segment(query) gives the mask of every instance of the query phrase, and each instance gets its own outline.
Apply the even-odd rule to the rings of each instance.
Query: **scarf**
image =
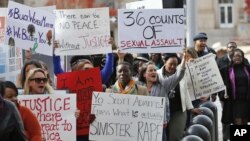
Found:
[[[118,92],[124,94],[135,94],[136,92],[136,85],[134,80],[130,80],[130,81],[126,87],[125,86],[125,90],[122,86],[122,84],[117,81],[114,85],[113,90],[114,88],[114,92]]]
[[[232,88],[232,94],[234,99],[236,99],[236,93],[235,78],[234,67],[230,67],[229,70],[229,75],[230,81]],[[244,66],[243,68],[246,75],[247,75],[248,81],[248,90],[250,86],[250,76],[246,67]],[[249,94],[249,89],[248,92]]]

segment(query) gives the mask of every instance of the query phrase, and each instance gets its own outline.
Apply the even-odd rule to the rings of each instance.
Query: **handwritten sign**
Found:
[[[20,73],[22,66],[22,50],[19,48],[14,47],[12,46],[8,46],[4,44],[0,44],[0,80],[6,81],[6,80],[14,82],[18,82],[16,80],[19,73]]]
[[[3,43],[4,43],[4,39],[5,29],[5,24],[7,12],[7,8],[0,8],[0,44]]]
[[[42,10],[38,8],[34,8],[19,4],[12,1],[9,1],[8,9],[7,24],[5,39],[5,43],[9,45],[15,46],[26,50],[32,49],[33,52],[41,53],[42,54],[52,56],[52,49],[53,51],[52,43],[54,34],[53,29],[54,31],[54,23],[55,17],[53,13]]]
[[[55,28],[56,40],[59,40],[60,47],[55,49],[55,55],[81,55],[100,54],[110,52],[112,51],[111,46],[109,43],[110,35],[110,30],[109,9],[107,8],[93,8],[89,9],[65,10],[56,10],[56,19],[55,23],[56,27]]]
[[[41,130],[42,136],[46,141],[76,141],[76,119],[75,115],[76,107],[76,95],[72,94],[71,95],[61,94],[50,94],[48,95],[22,95],[18,96],[19,103],[23,106],[27,107],[28,108],[34,113],[38,120],[41,126],[42,132]]]
[[[155,53],[176,52],[180,52],[184,43],[184,9],[149,9],[147,10],[143,9],[129,10],[123,9],[118,10],[118,44],[119,48],[122,52],[137,53]]]
[[[145,0],[141,1],[137,1],[128,3],[126,3],[126,9],[163,9],[163,5],[162,0]]]
[[[70,93],[76,93],[77,95],[77,106],[79,110],[80,108],[80,116],[77,120],[77,134],[80,135],[87,135],[89,131],[89,125],[88,120],[91,108],[91,104],[92,94],[93,91],[102,91],[102,84],[101,79],[100,72],[99,68],[93,68],[95,69],[91,69],[83,71],[76,71],[67,73],[59,74],[57,78],[57,89],[65,89],[69,90]]]
[[[134,95],[130,95],[107,93],[93,92],[92,101],[91,113],[96,115],[96,119],[90,126],[89,139],[97,141],[119,141],[162,141],[163,126],[165,103],[165,98],[161,97],[142,96]]]
[[[202,96],[207,96],[223,90],[225,89],[224,84],[217,65],[215,59],[215,55],[211,53],[209,54],[204,56],[196,59],[193,61],[187,64],[187,70],[186,77],[187,85],[191,100],[199,99]]]

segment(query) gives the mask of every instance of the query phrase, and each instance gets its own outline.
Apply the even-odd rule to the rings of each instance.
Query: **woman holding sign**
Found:
[[[146,86],[148,91],[151,96],[164,97],[166,97],[166,114],[165,118],[164,129],[167,125],[167,123],[170,119],[170,113],[169,104],[168,93],[177,85],[184,75],[185,71],[185,64],[186,60],[184,59],[183,59],[181,63],[180,68],[176,71],[177,72],[168,78],[160,78],[157,73],[157,68],[153,62],[149,62],[143,65],[139,73],[139,83]],[[166,140],[164,135],[163,134],[163,139],[164,141]],[[185,52],[184,54],[184,58],[185,58]]]
[[[25,133],[27,137],[28,141],[40,141],[42,140],[41,129],[40,125],[37,119],[30,109],[27,108],[23,106],[18,104],[17,99],[18,91],[14,83],[13,83],[9,81],[5,81],[4,83],[3,81],[4,89],[4,93],[2,93],[3,98],[11,101],[17,106],[18,110],[20,113],[23,123],[25,131]]]
[[[223,79],[226,86],[226,92],[221,100],[224,102],[223,106],[222,119],[222,123],[226,124],[230,124],[232,123],[236,125],[247,125],[248,121],[250,118],[250,70],[250,66],[244,63],[244,53],[243,51],[239,49],[235,49],[232,54],[231,57],[231,64],[228,66],[221,68],[221,75]]]

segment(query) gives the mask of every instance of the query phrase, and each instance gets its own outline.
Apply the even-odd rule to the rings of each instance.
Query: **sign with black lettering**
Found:
[[[97,141],[158,141],[162,141],[163,127],[164,114],[165,104],[165,97],[160,97],[144,96],[119,94],[109,93],[93,92],[92,100],[91,113],[95,114],[96,118],[94,122],[90,126],[89,139]]]
[[[187,64],[186,74],[184,78],[187,83],[188,92],[190,95],[191,100],[199,99],[202,96],[207,96],[223,90],[225,89],[224,83],[221,76],[217,65],[215,59],[215,55],[211,53],[209,54],[198,58],[188,63]]]
[[[230,125],[230,141],[249,141],[250,137],[250,125]]]
[[[89,9],[56,10],[55,33],[56,40],[60,41],[59,42],[59,48],[55,48],[55,55],[82,55],[99,54],[112,52],[111,45],[109,44],[110,36],[110,29],[109,8],[91,8]]]
[[[57,89],[67,90],[71,93],[76,93],[77,95],[77,106],[80,111],[80,115],[78,119],[77,120],[77,131],[78,135],[87,135],[89,132],[89,125],[88,120],[91,109],[92,93],[94,91],[101,91],[103,90],[102,86],[101,77],[101,73],[99,68],[92,68],[94,69],[90,69],[82,71],[78,71],[63,73],[58,75],[57,80]]]
[[[32,49],[33,52],[41,53],[42,54],[52,56],[52,53],[53,49],[52,44],[54,35],[54,25],[55,17],[53,13],[43,10],[39,8],[34,8],[10,1],[9,0],[8,10],[6,30],[5,37],[5,44],[7,44],[11,46],[15,46],[23,49],[28,50]]]
[[[43,140],[50,141],[76,141],[76,119],[75,115],[76,109],[76,95],[74,94],[55,94],[43,95],[39,94],[41,95],[22,95],[18,96],[18,97],[19,104],[28,108],[34,113],[40,123],[42,136]]]
[[[184,26],[184,9],[125,9],[118,9],[118,46],[121,52],[138,53],[158,53],[177,52],[181,52],[182,48],[184,45],[184,37],[185,33]]]

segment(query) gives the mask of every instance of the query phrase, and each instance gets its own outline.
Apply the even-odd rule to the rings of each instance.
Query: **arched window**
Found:
[[[233,27],[233,0],[219,0],[219,4],[220,20],[220,27],[225,28]]]

